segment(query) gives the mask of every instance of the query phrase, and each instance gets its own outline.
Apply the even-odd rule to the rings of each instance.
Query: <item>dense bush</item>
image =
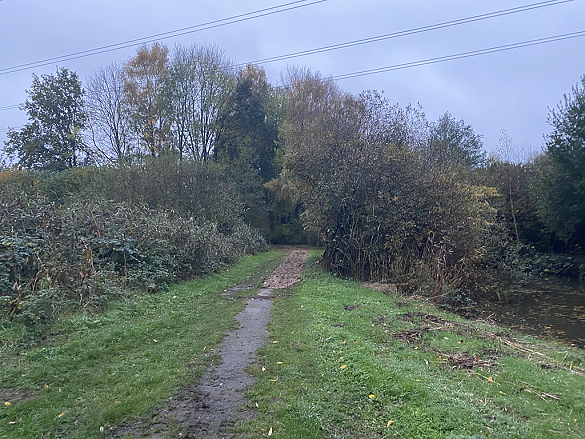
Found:
[[[492,257],[494,265],[501,272],[521,273],[536,276],[553,276],[569,278],[579,278],[580,275],[579,260],[571,256],[560,254],[538,252],[534,246],[527,245],[516,241],[512,242],[510,241],[496,253]]]
[[[489,188],[469,185],[461,176],[460,165],[451,167],[446,162],[439,168],[429,166],[419,152],[426,139],[423,116],[412,108],[400,109],[374,93],[355,97],[345,94],[331,82],[310,74],[290,85],[287,117],[280,129],[286,146],[279,190],[301,199],[305,208],[303,216],[305,226],[319,232],[325,246],[322,264],[328,269],[341,275],[361,279],[414,279],[433,296],[440,296],[460,286],[467,278],[467,274],[485,254],[485,242],[496,214],[485,200],[496,191]]]
[[[533,245],[539,251],[551,251],[554,241],[554,234],[547,230],[545,225],[538,215],[538,201],[539,191],[537,186],[541,177],[542,157],[529,163],[523,164],[512,163],[491,157],[485,167],[477,172],[477,178],[485,185],[495,187],[498,191],[498,195],[489,199],[491,206],[497,209],[497,215],[500,222],[504,223],[507,228],[510,239],[527,244]]]
[[[172,210],[184,216],[193,216],[198,219],[217,223],[222,231],[228,230],[241,222],[243,215],[243,204],[234,185],[224,173],[220,165],[212,162],[203,163],[185,159],[181,160],[173,152],[156,157],[148,157],[143,161],[132,165],[105,167],[95,171],[91,182],[84,190],[90,195],[110,199],[121,202],[141,202],[153,209],[161,209]]]
[[[48,201],[66,205],[73,200],[106,199],[119,202],[142,203],[153,209],[163,209],[170,210],[187,217],[193,216],[202,222],[209,221],[217,223],[222,231],[228,231],[240,223],[243,216],[243,204],[233,183],[225,176],[221,167],[213,162],[202,163],[184,159],[180,161],[176,154],[170,153],[157,157],[147,157],[130,164],[124,164],[113,166],[78,168],[56,173],[46,172],[23,171],[16,172],[6,171],[7,176],[0,181],[1,199],[8,200],[21,196],[36,198],[40,197]]]
[[[108,301],[121,295],[123,287],[141,291],[157,291],[176,281],[203,275],[234,263],[244,254],[266,250],[266,243],[260,235],[248,226],[241,224],[233,227],[231,235],[222,233],[216,223],[208,222],[199,223],[197,219],[183,217],[169,210],[154,210],[145,205],[105,200],[59,204],[46,199],[22,196],[0,202],[0,306],[6,317],[24,323],[33,331],[49,322],[62,311],[80,307],[95,312]]]

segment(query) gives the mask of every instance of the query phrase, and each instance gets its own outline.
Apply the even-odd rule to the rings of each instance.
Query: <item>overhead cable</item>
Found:
[[[472,57],[510,50],[560,41],[581,37],[585,36],[585,30],[576,32],[559,35],[537,39],[505,45],[498,46],[450,55],[423,60],[399,64],[351,73],[347,74],[332,76],[331,79],[336,80],[341,80],[374,74],[415,67]]]
[[[6,110],[17,109],[21,106],[18,104],[13,104],[15,105],[10,105],[2,107],[0,107],[0,111]]]
[[[60,56],[0,69],[0,75],[4,75],[43,66],[49,65],[58,62],[68,61],[140,45],[154,42],[165,39],[202,31],[272,15],[317,4],[329,1],[327,0],[298,0],[291,2],[268,8],[258,10],[200,24],[179,29],[108,45]]]
[[[585,30],[576,32],[564,34],[521,42],[498,46],[439,57],[399,64],[341,75],[331,76],[330,79],[335,80],[342,80],[364,76],[392,71],[416,67],[478,56],[505,51],[566,40],[585,36]],[[16,130],[23,127],[16,128],[0,128],[0,134],[11,130]]]
[[[305,56],[335,50],[401,37],[456,26],[463,24],[489,19],[542,8],[577,1],[575,0],[549,0],[492,12],[444,22],[381,35],[317,48],[271,57],[261,59],[251,62],[251,64],[263,64]],[[238,64],[242,66],[249,63]]]
[[[435,24],[377,36],[347,42],[298,52],[261,59],[248,63],[236,64],[237,68],[250,64],[268,63],[278,61],[324,52],[391,39],[415,34],[459,25],[522,12],[575,1],[577,0],[548,0],[521,6],[468,17]],[[206,23],[198,26],[205,26],[252,14],[299,3],[299,1],[294,2],[241,15]],[[20,105],[8,105],[10,106],[0,107],[0,111],[18,109]],[[181,31],[191,28],[184,28],[179,30],[155,35],[156,36]],[[58,60],[62,57],[39,61],[38,63]],[[22,68],[35,63],[30,63],[25,65],[16,66],[12,68]],[[72,56],[86,53],[91,51],[86,51],[66,56]],[[94,50],[105,49],[116,45],[102,47]],[[0,76],[3,71],[8,69],[0,69]],[[302,6],[307,6],[317,2],[313,2]],[[139,40],[130,40],[134,42]],[[153,36],[144,38],[152,38]]]

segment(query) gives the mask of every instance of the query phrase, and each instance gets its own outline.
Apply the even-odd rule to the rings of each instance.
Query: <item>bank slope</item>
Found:
[[[470,322],[438,310],[421,298],[385,294],[327,274],[318,267],[318,253],[311,253],[303,278],[290,297],[276,298],[270,327],[272,343],[260,350],[260,364],[249,371],[259,378],[249,395],[249,408],[257,410],[257,417],[240,426],[239,430],[243,437],[273,436],[279,438],[376,438],[381,437],[414,438],[577,438],[585,435],[585,377],[582,370],[585,360],[584,351],[526,337],[483,322]]]

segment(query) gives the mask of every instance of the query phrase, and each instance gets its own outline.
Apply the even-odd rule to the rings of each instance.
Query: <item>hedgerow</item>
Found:
[[[127,291],[156,292],[165,289],[173,282],[205,275],[233,264],[244,254],[254,254],[267,249],[266,241],[258,232],[234,218],[220,226],[201,215],[181,215],[172,209],[152,208],[144,202],[116,201],[100,198],[69,197],[56,199],[30,187],[40,186],[38,176],[30,174],[16,185],[6,186],[0,205],[0,308],[6,321],[24,324],[30,336],[36,336],[59,315],[74,310],[84,310],[94,314],[113,300],[122,298]],[[71,180],[76,178],[62,174],[59,178]],[[55,186],[45,182],[45,187]]]

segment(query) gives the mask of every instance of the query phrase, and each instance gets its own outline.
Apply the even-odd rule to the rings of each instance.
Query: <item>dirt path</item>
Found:
[[[298,282],[300,278],[303,266],[308,256],[308,250],[293,250],[284,262],[276,268],[272,274],[265,281],[263,285],[264,288],[270,288],[275,289],[286,288]]]
[[[189,386],[174,397],[161,409],[137,425],[121,428],[116,431],[115,437],[182,438],[207,438],[211,439],[236,438],[230,431],[237,421],[251,417],[254,413],[238,412],[238,408],[243,404],[245,392],[254,384],[254,379],[245,372],[245,366],[254,363],[257,349],[267,342],[266,326],[270,317],[272,290],[291,286],[299,280],[303,265],[309,255],[307,250],[292,250],[286,259],[264,282],[257,295],[249,297],[245,309],[236,316],[239,323],[239,328],[227,334],[224,341],[217,347],[223,363],[206,371],[199,386]],[[241,289],[235,286],[231,291],[241,293]]]

